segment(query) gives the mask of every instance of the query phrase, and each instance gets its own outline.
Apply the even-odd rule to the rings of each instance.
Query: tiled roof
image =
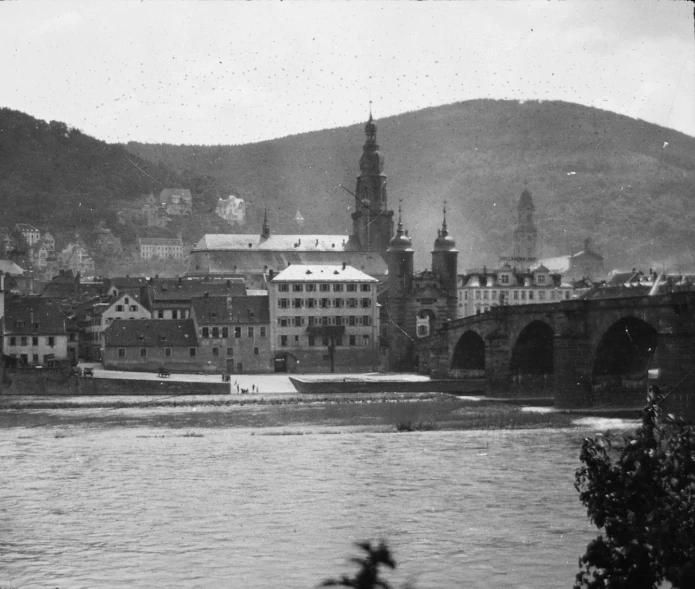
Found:
[[[212,251],[207,255],[203,270],[195,270],[192,265],[188,273],[195,274],[204,270],[206,274],[219,275],[230,273],[239,274],[248,273],[252,274],[267,273],[268,269],[281,270],[291,265],[304,264],[342,264],[343,262],[372,276],[385,276],[387,272],[387,265],[383,258],[377,252],[351,251],[289,251],[285,252],[248,249],[248,251]]]
[[[615,286],[596,286],[577,297],[582,300],[603,299],[618,298],[646,296],[651,292],[651,286],[645,285],[636,285],[630,286],[625,285]]]
[[[152,301],[167,300],[187,301],[197,296],[203,296],[207,292],[209,296],[219,295],[230,296],[238,296],[246,294],[246,288],[243,280],[237,280],[231,279],[224,281],[207,281],[191,278],[184,279],[155,279],[148,287]]]
[[[351,251],[355,249],[355,243],[351,242],[349,235],[272,235],[265,240],[258,234],[206,234],[196,245],[192,251],[231,251],[235,250],[244,251],[311,252]]]
[[[29,224],[23,223],[18,223],[17,222],[16,227],[20,232],[39,232],[39,230],[33,226]]]
[[[0,269],[4,274],[17,275],[22,275],[25,271],[15,263],[9,260],[0,260]]]
[[[169,202],[172,196],[178,196],[182,198],[187,200],[192,199],[191,192],[189,189],[172,188],[168,188],[162,190],[160,194],[160,198],[162,202]]]
[[[134,347],[173,347],[177,346],[194,347],[199,345],[193,319],[177,320],[132,319],[134,320],[115,320],[104,332],[106,346]]]
[[[233,296],[229,305],[227,297],[217,296],[192,298],[191,309],[199,324],[223,324],[227,323],[248,324],[267,324],[269,320],[269,305],[267,296]]]
[[[65,317],[56,303],[50,300],[35,296],[28,297],[5,297],[5,333],[12,335],[61,335],[66,333]]]
[[[504,267],[499,270],[475,271],[469,272],[458,277],[459,287],[474,287],[487,286],[488,280],[491,276],[493,280],[492,286],[498,288],[523,287],[525,288],[536,287],[543,289],[550,287],[570,286],[568,285],[563,285],[561,275],[553,273],[548,274],[550,280],[548,284],[533,284],[533,276],[534,272],[516,272],[509,268]],[[499,274],[504,272],[510,273],[510,284],[501,284],[499,281]],[[547,273],[547,269],[542,266],[535,269],[535,272]],[[531,281],[531,284],[526,284],[527,281]]]
[[[278,274],[271,282],[365,282],[374,283],[378,281],[365,273],[348,265],[295,265],[293,264]]]
[[[161,245],[182,246],[183,243],[181,239],[175,238],[158,238],[145,237],[137,239],[140,245]]]

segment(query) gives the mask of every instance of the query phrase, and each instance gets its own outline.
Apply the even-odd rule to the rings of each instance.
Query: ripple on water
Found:
[[[0,527],[4,533],[0,549],[0,583],[20,587],[120,588],[242,586],[248,589],[273,587],[306,588],[350,570],[347,558],[355,553],[352,540],[387,538],[400,565],[394,578],[400,583],[408,578],[424,588],[475,587],[555,587],[572,582],[577,559],[593,534],[572,485],[582,432],[537,430],[521,432],[430,432],[419,436],[348,433],[335,435],[253,436],[250,430],[206,429],[203,438],[175,437],[165,430],[144,428],[96,430],[74,427],[69,436],[57,440],[52,430],[31,430],[31,444],[22,439],[29,430],[13,429],[0,433],[0,453],[11,474],[0,492]],[[472,449],[486,447],[486,456]]]

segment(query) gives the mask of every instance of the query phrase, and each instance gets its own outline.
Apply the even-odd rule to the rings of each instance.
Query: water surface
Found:
[[[398,585],[408,579],[422,589],[462,587],[536,589],[570,586],[586,544],[595,534],[572,486],[581,438],[592,430],[442,431],[397,434],[356,432],[341,428],[276,428],[250,429],[200,428],[193,432],[159,427],[72,426],[68,427],[15,427],[0,432],[0,467],[4,479],[0,495],[0,586],[67,588],[237,587],[244,588],[310,588],[329,577],[353,571],[346,558],[356,553],[351,541],[384,538],[390,543],[399,566],[392,578]]]

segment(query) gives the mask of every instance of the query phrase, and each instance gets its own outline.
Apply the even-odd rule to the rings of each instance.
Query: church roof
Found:
[[[245,250],[214,250],[208,255],[203,273],[205,275],[252,274],[264,273],[271,269],[275,270],[285,268],[291,265],[306,264],[340,264],[344,262],[372,276],[385,276],[387,272],[387,264],[378,252],[372,252],[331,250],[302,251],[298,247],[299,251],[274,251],[249,249]],[[186,275],[196,275],[201,274],[191,266]]]
[[[200,251],[232,251],[237,250],[246,252],[255,250],[285,252],[312,252],[349,251],[354,250],[354,242],[350,242],[350,235],[272,235],[265,239],[258,234],[206,234],[194,247],[193,252]]]

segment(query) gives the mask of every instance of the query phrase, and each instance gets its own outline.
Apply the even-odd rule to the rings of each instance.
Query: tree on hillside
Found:
[[[575,485],[593,523],[601,530],[601,534],[588,544],[586,553],[579,559],[580,571],[576,576],[574,589],[656,589],[665,579],[678,589],[695,587],[695,427],[670,415],[662,416],[659,404],[661,400],[658,390],[652,387],[641,425],[634,436],[624,437],[621,445],[614,447],[606,437],[584,440],[580,456],[584,466],[577,470]]]

